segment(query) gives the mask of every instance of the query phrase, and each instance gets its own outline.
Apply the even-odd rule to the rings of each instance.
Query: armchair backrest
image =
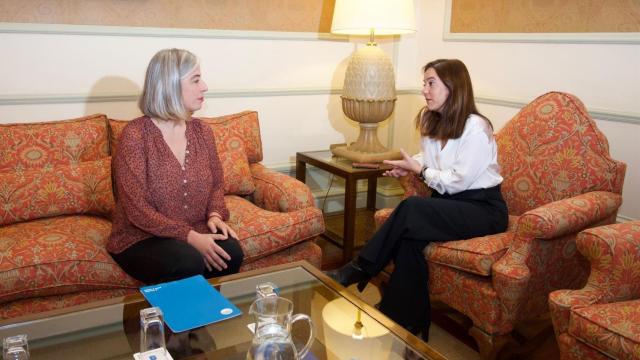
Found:
[[[501,189],[511,215],[519,215],[529,210],[554,201],[597,190],[621,194],[626,167],[624,163],[615,160],[610,157],[607,139],[597,127],[595,121],[591,118],[582,102],[573,95],[559,92],[549,92],[537,98],[523,108],[496,135],[501,173],[504,178]]]

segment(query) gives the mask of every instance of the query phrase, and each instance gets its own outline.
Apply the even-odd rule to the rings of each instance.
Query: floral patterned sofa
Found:
[[[556,290],[549,295],[549,304],[562,360],[594,359],[640,359],[640,221],[629,222],[599,227],[582,231],[577,238],[577,249],[591,262],[591,272],[585,288],[577,290]]]
[[[610,158],[607,139],[600,131],[580,100],[568,93],[550,92],[539,97],[521,109],[496,135],[498,150],[498,160],[504,180],[500,188],[509,210],[509,227],[504,233],[464,240],[430,244],[424,249],[428,265],[430,299],[445,304],[470,318],[473,323],[470,333],[478,344],[483,359],[495,358],[505,344],[515,340],[510,334],[518,323],[538,318],[548,313],[547,298],[551,291],[566,288],[579,288],[585,284],[589,271],[587,262],[575,249],[576,234],[586,228],[615,222],[617,211],[622,202],[622,190],[626,165]],[[427,196],[429,192],[425,184],[412,175],[400,180],[406,195]],[[381,209],[376,214],[376,224],[382,224],[393,209]]]
[[[111,155],[117,148],[117,138],[127,122],[109,119],[99,114],[71,120],[0,125],[0,320],[118,296],[137,291],[140,284],[122,271],[104,249],[111,228],[110,218],[114,208],[111,171]],[[247,111],[237,114],[214,118],[201,118],[213,128],[218,149],[225,171],[225,200],[230,211],[230,224],[237,232],[245,254],[242,271],[305,259],[319,268],[322,252],[313,240],[325,230],[322,214],[315,206],[310,190],[302,183],[288,176],[269,170],[262,165],[262,146],[257,112]]]

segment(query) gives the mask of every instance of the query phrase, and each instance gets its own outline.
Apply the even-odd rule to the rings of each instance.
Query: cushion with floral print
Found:
[[[21,172],[30,169],[52,168],[58,165],[67,165],[109,157],[106,116],[101,114],[97,114],[75,119],[51,122],[10,124],[0,125],[0,172],[11,171]]]
[[[114,201],[112,193],[111,170],[111,158],[104,158],[99,160],[20,171],[14,171],[0,173],[0,195],[3,204],[0,208],[0,225],[6,225],[39,218],[70,214],[94,214],[107,217],[111,215],[114,208]]]
[[[90,215],[67,215],[33,220],[0,227],[0,304],[5,307],[4,303],[29,298],[55,296],[89,290],[137,288],[141,284],[129,276],[123,271],[107,252],[105,246],[111,231],[111,222],[103,217]]]

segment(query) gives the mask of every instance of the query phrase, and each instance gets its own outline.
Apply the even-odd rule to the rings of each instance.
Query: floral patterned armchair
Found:
[[[433,244],[426,247],[425,254],[428,263],[430,296],[432,301],[439,301],[468,316],[473,323],[470,333],[478,343],[481,356],[486,359],[495,357],[504,345],[513,339],[511,333],[518,322],[536,318],[548,312],[547,296],[552,290],[583,287],[589,273],[587,261],[575,250],[575,235],[585,228],[613,223],[622,200],[621,196],[626,165],[610,158],[607,140],[590,117],[581,101],[571,94],[551,92],[539,97],[527,105],[496,134],[499,151],[498,159],[504,179],[501,190],[509,209],[509,228],[503,233],[470,239]],[[413,175],[400,180],[406,195],[425,196],[428,192],[425,185]],[[381,225],[393,209],[382,209],[376,213],[376,222]]]
[[[604,226],[583,231],[577,237],[577,248],[591,262],[591,272],[585,288],[577,290],[560,290],[552,292],[549,297],[549,304],[562,360],[579,359],[640,359],[640,221]]]

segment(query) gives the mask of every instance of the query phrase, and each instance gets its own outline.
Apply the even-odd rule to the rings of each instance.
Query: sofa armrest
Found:
[[[542,239],[554,239],[571,233],[575,233],[615,215],[622,202],[622,195],[604,191],[594,191],[549,203],[527,212],[520,217],[516,231],[519,237]]]
[[[314,207],[315,203],[310,189],[303,183],[289,176],[269,169],[258,163],[250,164],[251,173],[256,187],[253,197],[255,204],[260,207],[267,210],[277,212],[289,212],[309,207]]]
[[[640,298],[640,273],[636,270],[640,262],[640,221],[608,225],[585,230],[578,234],[576,241],[578,250],[588,259],[591,265],[591,270],[589,278],[584,288],[577,290],[558,290],[551,293],[549,297],[549,306],[556,333],[562,333],[567,331],[569,323],[571,309],[596,304],[609,303],[630,300]]]

